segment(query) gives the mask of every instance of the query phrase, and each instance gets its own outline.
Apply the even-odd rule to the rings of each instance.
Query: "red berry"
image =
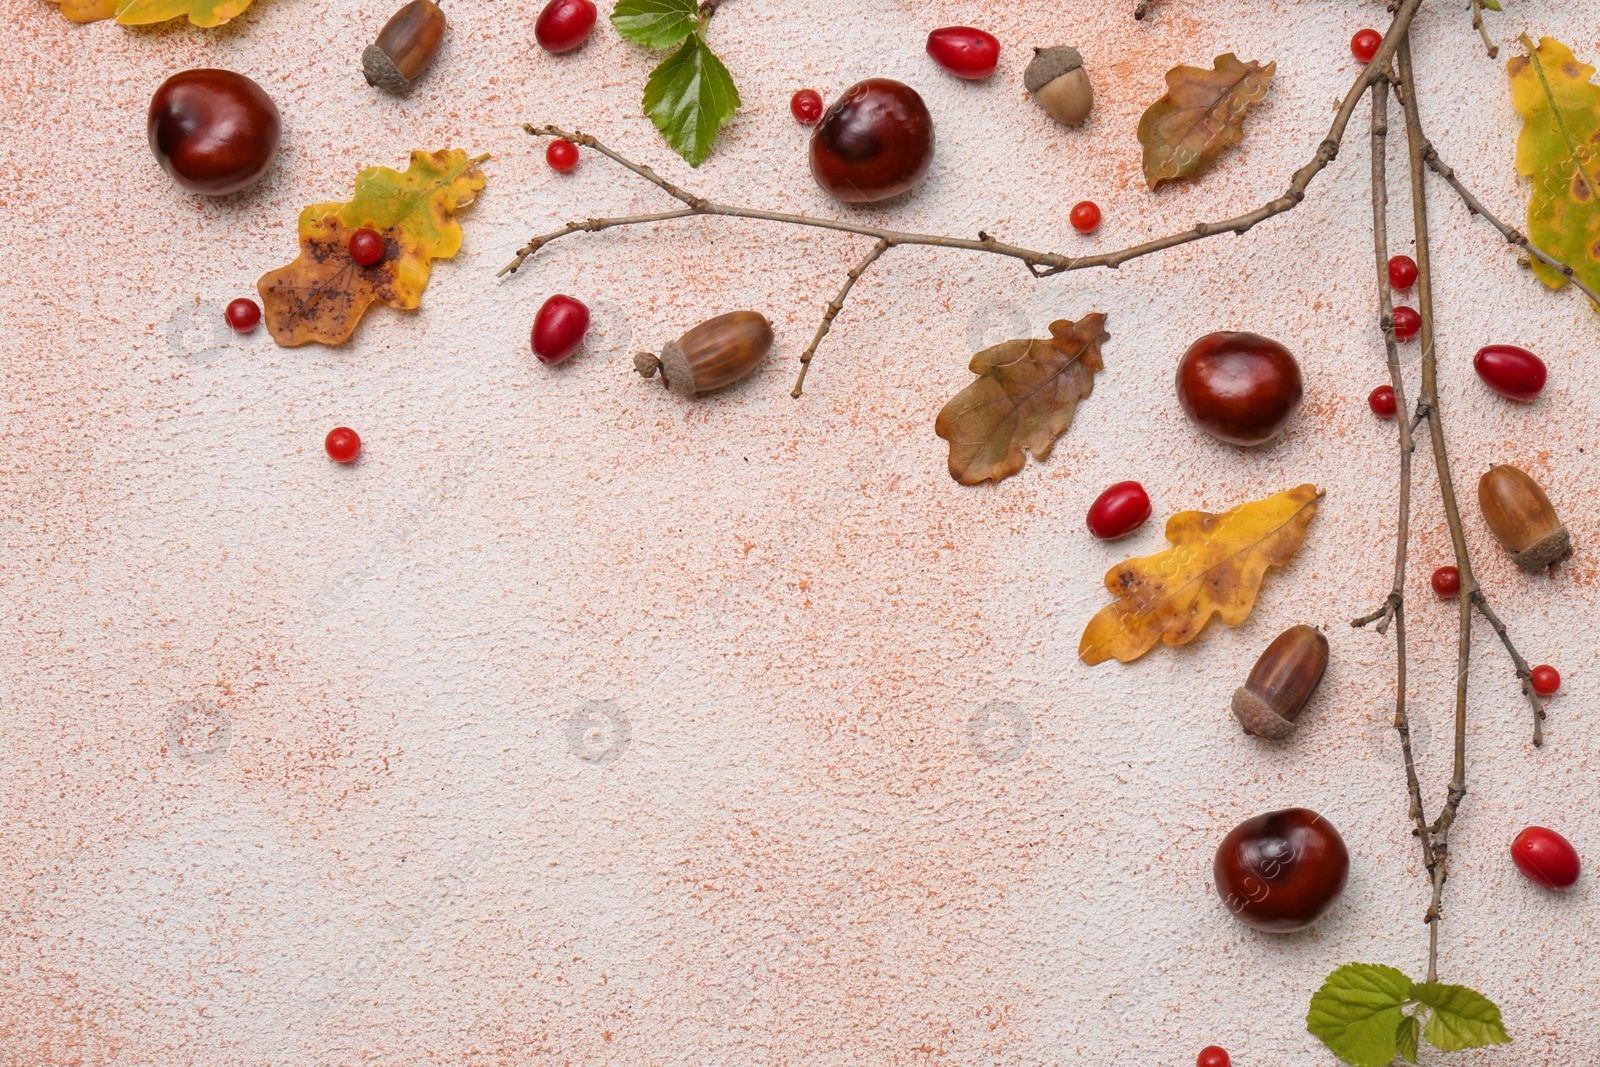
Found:
[[[1396,338],[1401,341],[1407,341],[1418,334],[1421,324],[1420,315],[1414,309],[1404,306],[1398,306],[1393,309],[1392,321]]]
[[[355,460],[360,452],[361,443],[357,432],[347,427],[337,427],[328,433],[325,439],[325,449],[330,458],[340,463],[349,463]]]
[[[1534,400],[1539,396],[1546,382],[1547,372],[1544,362],[1532,353],[1517,346],[1497,344],[1487,346],[1479,350],[1474,359],[1474,368],[1480,378],[1491,390],[1506,398],[1527,402]]]
[[[1095,499],[1087,514],[1087,527],[1094,536],[1104,541],[1122,537],[1135,531],[1147,521],[1151,513],[1151,503],[1144,488],[1137,481],[1123,481],[1110,486]]]
[[[581,346],[590,322],[590,313],[584,304],[571,297],[559,294],[551,297],[543,304],[536,316],[531,332],[530,341],[533,353],[542,362],[548,365],[559,364],[568,358]]]
[[[1208,1046],[1200,1052],[1197,1058],[1197,1067],[1230,1067],[1231,1061],[1228,1053],[1219,1046]]]
[[[1431,577],[1431,584],[1436,594],[1442,598],[1450,598],[1458,595],[1461,587],[1459,570],[1455,565],[1440,566]]]
[[[1373,29],[1368,28],[1358,31],[1352,38],[1350,44],[1352,54],[1363,64],[1370,62],[1382,44],[1383,37],[1379,32]]]
[[[1535,692],[1542,697],[1548,697],[1557,692],[1561,683],[1561,676],[1556,669],[1548,665],[1541,665],[1531,669],[1531,683]]]
[[[546,155],[547,163],[551,168],[559,173],[568,173],[576,167],[580,156],[575,145],[564,139],[555,139],[547,146]]]
[[[362,229],[355,232],[349,240],[348,248],[352,259],[361,266],[372,266],[382,261],[386,253],[386,246],[383,238],[372,229]]]
[[[928,37],[926,47],[928,55],[946,71],[964,79],[983,79],[993,73],[997,66],[1000,44],[994,36],[984,31],[969,27],[947,27],[932,31]]]
[[[1368,398],[1369,406],[1374,414],[1383,419],[1393,418],[1397,413],[1396,399],[1393,387],[1389,385],[1383,385],[1373,389]]]
[[[1404,255],[1396,255],[1388,261],[1388,273],[1392,288],[1398,290],[1408,290],[1415,282],[1418,275],[1418,266],[1411,257]]]
[[[589,0],[550,0],[536,20],[535,37],[540,46],[550,53],[559,54],[576,49],[588,39],[595,25],[597,14],[595,5]]]
[[[1559,890],[1568,888],[1576,882],[1580,873],[1580,861],[1571,844],[1560,834],[1542,827],[1532,826],[1520,832],[1512,842],[1511,853],[1514,863],[1526,877],[1545,888]]]
[[[791,112],[797,121],[806,125],[815,125],[820,119],[824,110],[822,97],[817,91],[810,89],[802,89],[793,94],[790,104]]]
[[[230,327],[239,332],[250,332],[261,320],[261,309],[255,301],[248,298],[239,298],[230,302],[225,309],[225,318]]]
[[[1097,205],[1089,201],[1084,201],[1075,205],[1071,210],[1069,217],[1070,224],[1079,233],[1088,234],[1097,229],[1102,219],[1102,214]]]

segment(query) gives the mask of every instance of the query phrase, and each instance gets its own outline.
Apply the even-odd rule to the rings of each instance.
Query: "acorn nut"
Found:
[[[1479,502],[1485,521],[1504,548],[1512,554],[1518,566],[1527,571],[1539,572],[1572,556],[1571,538],[1567,529],[1561,522],[1544,491],[1523,470],[1504,464],[1497,464],[1484,474],[1479,483]]]
[[[1259,657],[1246,682],[1233,696],[1232,709],[1245,731],[1270,740],[1283,740],[1295,731],[1298,717],[1321,681],[1328,662],[1328,641],[1321,631],[1306,625],[1297,625],[1281,633]]]
[[[388,21],[380,32],[375,43],[364,50],[362,60],[366,81],[390,93],[401,94],[407,93],[430,65],[439,49],[446,26],[445,15],[433,0],[411,0]]]
[[[646,379],[660,371],[666,388],[683,396],[692,397],[724,387],[746,376],[772,347],[774,336],[770,323],[763,315],[752,311],[739,311],[718,316],[700,324],[664,347],[659,356],[641,351],[634,356],[635,369]]]
[[[1024,86],[1043,109],[1058,121],[1066,125],[1076,125],[1087,117],[1093,107],[1093,90],[1078,51],[1070,46],[1058,46],[1045,49],[1035,49],[1035,56],[1024,73]]]

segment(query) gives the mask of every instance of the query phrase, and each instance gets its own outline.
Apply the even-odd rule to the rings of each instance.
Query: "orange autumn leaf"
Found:
[[[59,5],[61,13],[74,22],[90,22],[115,17],[119,23],[127,25],[144,25],[162,22],[184,16],[193,24],[200,27],[213,27],[231,20],[249,7],[253,0],[51,0]]]
[[[1251,106],[1263,98],[1275,73],[1275,64],[1242,63],[1230,52],[1217,57],[1211,70],[1185,65],[1176,66],[1165,75],[1169,91],[1145,111],[1139,123],[1138,138],[1144,148],[1142,170],[1152,191],[1164,182],[1197,177],[1209,169],[1226,146],[1243,141],[1243,118]]]
[[[258,283],[267,328],[278,343],[291,347],[312,342],[336,344],[348,339],[366,310],[374,301],[405,309],[416,309],[429,276],[431,260],[454,257],[461,244],[461,231],[453,214],[473,202],[485,179],[476,165],[489,157],[468,158],[462,150],[413,153],[406,173],[379,166],[359,172],[351,202],[311,205],[299,218],[301,254],[291,265],[265,274]],[[372,229],[385,241],[385,258],[374,266],[359,266],[348,251],[349,238],[360,229]]]
[[[87,23],[110,18],[115,15],[120,0],[50,0],[59,5],[60,13],[69,20],[81,23]]]
[[[952,478],[967,486],[1006,478],[1023,469],[1025,448],[1039,461],[1047,459],[1056,439],[1070,426],[1078,401],[1092,392],[1094,373],[1103,368],[1099,345],[1109,339],[1103,314],[1090,314],[1077,323],[1061,319],[1050,325],[1051,339],[1014,339],[981,351],[973,357],[968,369],[980,376],[943,407],[936,418],[935,433],[950,443],[949,470]]]
[[[1190,510],[1171,516],[1165,534],[1172,547],[1155,555],[1125,561],[1107,573],[1104,583],[1117,600],[1096,614],[1083,632],[1078,655],[1092,666],[1114,657],[1123,663],[1138,659],[1159,643],[1182,646],[1197,637],[1216,614],[1228,625],[1238,625],[1249,615],[1269,567],[1283,567],[1300,547],[1321,495],[1314,485],[1306,484],[1259,501],[1243,504],[1219,515]]]

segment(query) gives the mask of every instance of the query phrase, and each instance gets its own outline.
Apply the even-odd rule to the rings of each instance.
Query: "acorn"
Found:
[[[641,351],[634,356],[635,369],[646,379],[660,371],[666,388],[683,396],[692,397],[724,387],[746,376],[772,347],[774,336],[770,323],[763,315],[752,311],[736,311],[707,320],[665,346],[659,356]]]
[[[391,17],[379,34],[375,43],[364,50],[362,60],[366,81],[390,93],[401,94],[407,93],[430,65],[438,52],[446,26],[445,15],[433,0],[411,0]]]
[[[1093,107],[1093,91],[1079,52],[1070,46],[1056,46],[1044,49],[1035,49],[1035,56],[1026,69],[1024,76],[1025,87],[1043,109],[1058,121],[1066,125],[1076,125],[1087,117]]]
[[[1513,466],[1497,464],[1481,477],[1478,489],[1480,507],[1487,524],[1504,548],[1512,554],[1518,566],[1527,571],[1539,572],[1570,557],[1572,553],[1571,539],[1568,530],[1561,522],[1544,491],[1528,474]]]
[[[1329,643],[1322,632],[1308,625],[1297,625],[1281,633],[1261,655],[1249,675],[1245,685],[1235,691],[1231,708],[1245,731],[1270,740],[1283,740],[1295,732],[1298,717],[1321,681],[1328,663]]]

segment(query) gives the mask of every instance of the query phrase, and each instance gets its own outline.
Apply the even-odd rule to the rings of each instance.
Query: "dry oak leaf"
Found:
[[[1167,523],[1166,536],[1173,547],[1155,555],[1125,561],[1107,573],[1104,584],[1118,600],[1102,609],[1088,624],[1080,641],[1079,657],[1090,666],[1114,657],[1125,664],[1142,656],[1157,644],[1182,645],[1198,637],[1215,613],[1231,626],[1247,619],[1268,567],[1283,567],[1301,545],[1322,493],[1309,483],[1259,501],[1246,503],[1219,515],[1196,511],[1178,512]]]
[[[935,433],[950,443],[949,470],[952,477],[965,486],[1004,479],[1023,469],[1025,448],[1039,461],[1047,459],[1056,439],[1070,426],[1078,401],[1092,392],[1094,373],[1104,368],[1099,346],[1110,338],[1104,330],[1105,315],[1095,313],[1076,323],[1061,319],[1050,324],[1051,339],[1014,339],[981,351],[973,357],[968,368],[980,377],[948,402],[937,415]]]
[[[1519,173],[1532,179],[1527,215],[1527,234],[1532,243],[1572,267],[1578,277],[1593,288],[1600,285],[1600,173],[1600,88],[1589,81],[1596,68],[1579,62],[1565,45],[1547,36],[1532,53],[1539,61],[1536,66],[1529,57],[1515,57],[1508,64],[1515,110],[1524,117],[1514,165]],[[1561,270],[1533,260],[1532,271],[1552,289],[1567,283]]]
[[[1143,146],[1143,171],[1151,191],[1165,182],[1197,177],[1209,169],[1225,146],[1243,141],[1243,118],[1251,106],[1263,98],[1274,75],[1277,64],[1241,63],[1233,53],[1217,56],[1212,71],[1181,64],[1166,73],[1168,92],[1145,111],[1138,126],[1138,138]]]
[[[52,0],[60,5],[61,14],[74,22],[91,22],[114,17],[118,22],[127,25],[142,25],[163,22],[187,15],[191,23],[200,27],[213,27],[231,20],[249,7],[253,0]]]
[[[462,151],[414,152],[406,173],[379,166],[359,172],[351,202],[311,205],[299,217],[301,254],[292,264],[265,274],[258,282],[267,328],[280,345],[295,346],[312,342],[335,345],[347,339],[373,301],[404,309],[416,309],[430,273],[430,260],[454,257],[461,245],[461,232],[453,213],[472,203],[485,181],[477,166],[489,156],[470,158]],[[376,231],[386,243],[385,258],[375,266],[362,267],[353,260],[347,248],[351,235],[363,228]]]

